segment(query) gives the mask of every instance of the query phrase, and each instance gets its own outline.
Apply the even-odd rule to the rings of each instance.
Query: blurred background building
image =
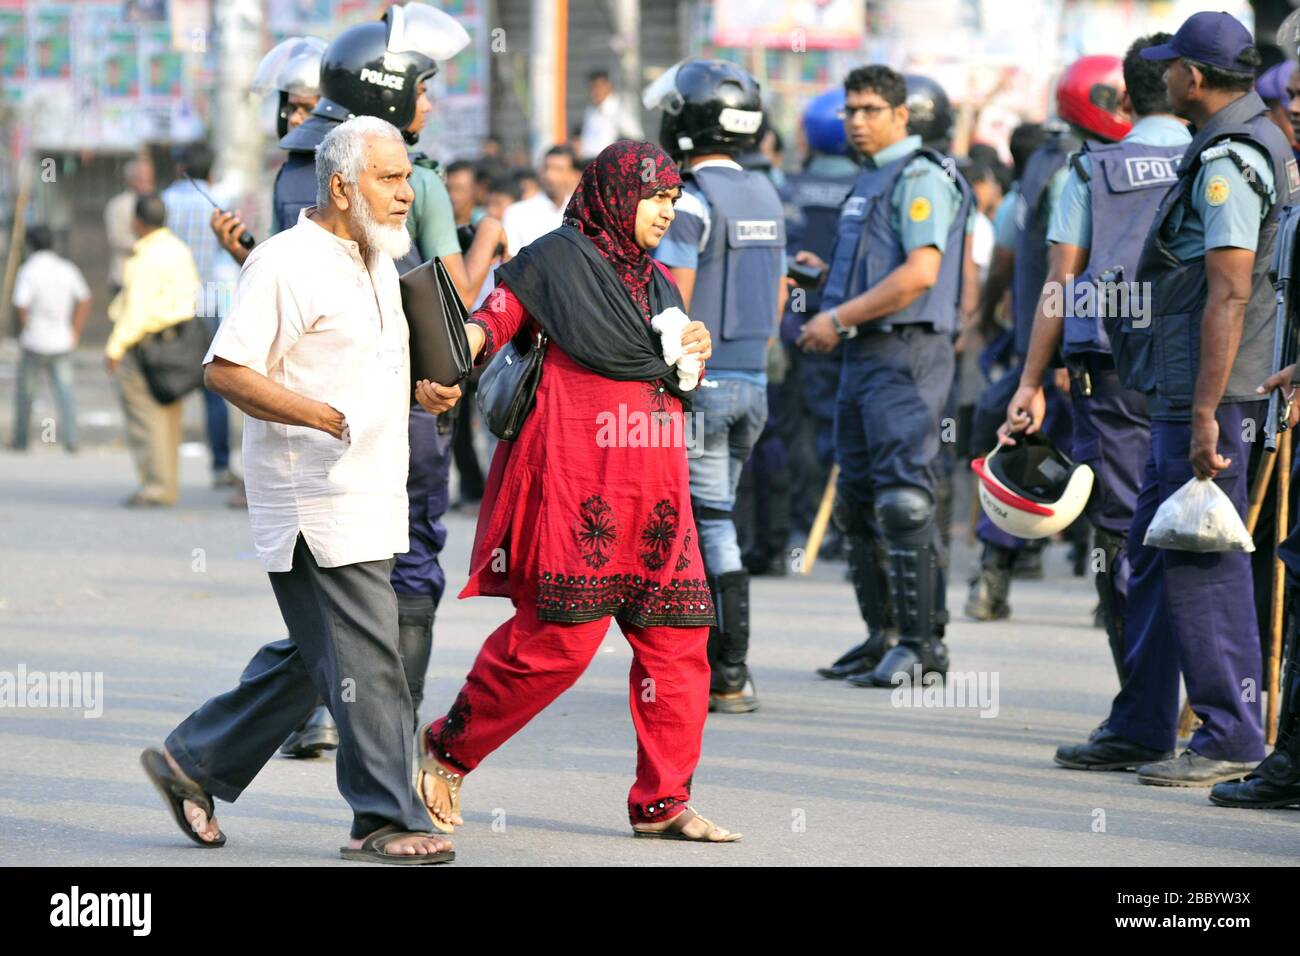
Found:
[[[1003,152],[1010,129],[1020,120],[1047,118],[1052,79],[1067,62],[1084,53],[1121,53],[1134,37],[1158,29],[1172,29],[1198,9],[1226,9],[1254,28],[1268,65],[1281,57],[1270,45],[1277,26],[1292,8],[1286,0],[911,0],[440,0],[436,4],[463,21],[474,43],[441,70],[434,92],[435,111],[420,143],[425,152],[446,163],[498,149],[511,166],[534,165],[541,152],[558,141],[578,141],[592,71],[606,70],[630,110],[640,111],[639,91],[666,67],[689,54],[737,60],[760,79],[772,124],[785,140],[784,164],[794,168],[800,161],[798,118],[804,102],[837,83],[855,65],[875,60],[938,79],[960,110],[959,139],[989,143]],[[253,101],[246,88],[261,54],[284,37],[305,33],[332,40],[346,25],[378,16],[388,4],[376,0],[0,0],[0,129],[6,160],[0,167],[0,256],[12,272],[16,212],[53,228],[59,248],[81,266],[96,296],[90,336],[105,328],[108,249],[103,224],[104,203],[122,188],[123,167],[130,158],[147,152],[155,163],[159,188],[171,180],[173,146],[207,137],[218,153],[217,174],[258,236],[266,235],[266,201],[280,156],[274,138],[274,102]],[[657,139],[657,118],[641,116],[648,138]]]

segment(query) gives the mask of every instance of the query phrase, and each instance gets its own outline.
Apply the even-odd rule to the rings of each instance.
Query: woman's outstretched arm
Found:
[[[507,286],[498,286],[489,293],[483,304],[471,317],[466,326],[466,332],[469,337],[471,348],[476,357],[475,365],[485,361],[499,348],[517,334],[529,317],[523,305]]]

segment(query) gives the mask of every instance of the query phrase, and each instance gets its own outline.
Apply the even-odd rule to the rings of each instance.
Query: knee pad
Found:
[[[904,485],[885,488],[878,493],[876,505],[876,516],[889,543],[907,546],[918,546],[931,543],[929,537],[934,518],[934,503],[929,493],[917,487]]]

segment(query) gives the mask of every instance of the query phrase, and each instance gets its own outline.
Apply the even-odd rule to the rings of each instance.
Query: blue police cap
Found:
[[[1184,22],[1169,42],[1140,50],[1140,57],[1149,60],[1170,60],[1182,57],[1230,72],[1243,73],[1253,72],[1252,67],[1239,59],[1253,44],[1253,37],[1241,23],[1226,12],[1201,12],[1193,15]]]

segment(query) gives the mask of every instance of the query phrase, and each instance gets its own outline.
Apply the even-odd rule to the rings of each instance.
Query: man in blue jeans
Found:
[[[167,228],[188,246],[194,259],[202,289],[195,313],[204,320],[214,337],[228,307],[239,272],[232,259],[223,253],[219,242],[209,225],[214,206],[200,191],[200,187],[224,207],[231,205],[226,197],[214,194],[212,183],[213,150],[203,142],[196,142],[185,146],[180,154],[178,178],[161,195],[167,210]],[[213,487],[218,488],[237,487],[239,483],[230,470],[229,417],[225,400],[205,387],[202,391],[205,405],[207,437],[212,456]]]
[[[90,292],[80,271],[74,264],[52,251],[52,235],[46,226],[33,226],[28,230],[27,241],[31,254],[17,273],[13,298],[19,321],[21,355],[18,368],[14,426],[12,443],[15,450],[24,450],[27,446],[36,379],[42,370],[48,375],[58,409],[62,443],[67,451],[77,450],[78,437],[73,390],[72,356],[90,311],[91,301]]]
[[[766,352],[785,302],[785,231],[783,205],[770,179],[761,172],[743,170],[734,157],[755,147],[762,111],[758,84],[747,72],[728,62],[692,59],[674,66],[645,92],[646,109],[665,108],[660,144],[684,166],[684,186],[673,223],[655,254],[671,270],[692,316],[707,325],[715,345],[705,378],[695,391],[694,410],[703,428],[696,431],[697,455],[690,461],[690,484],[703,561],[714,592],[719,621],[711,630],[708,649],[711,666],[710,711],[749,713],[759,706],[746,662],[749,639],[749,577],[738,546],[733,510],[741,471],[767,420]]]

